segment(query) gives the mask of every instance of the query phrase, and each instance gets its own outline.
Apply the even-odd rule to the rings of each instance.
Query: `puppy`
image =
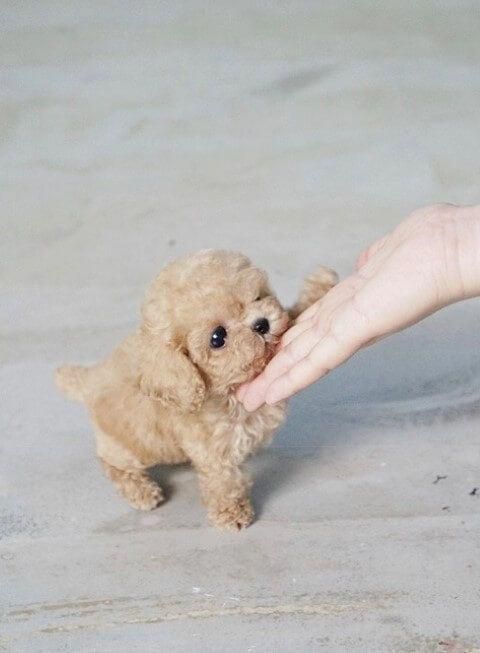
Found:
[[[229,529],[242,529],[252,522],[253,512],[248,493],[250,483],[242,465],[246,458],[261,446],[268,443],[285,416],[285,402],[272,406],[265,405],[252,413],[246,412],[234,395],[238,386],[259,374],[273,355],[281,337],[297,315],[325,294],[337,282],[336,274],[322,267],[305,282],[297,304],[289,312],[284,309],[270,289],[265,273],[252,265],[248,258],[235,252],[207,250],[169,264],[158,276],[146,294],[140,327],[103,361],[91,367],[66,366],[56,370],[57,385],[69,398],[83,402],[89,410],[95,431],[98,456],[106,474],[132,507],[144,510],[154,509],[164,501],[162,490],[149,476],[148,468],[156,464],[192,463],[198,474],[202,497],[212,524]]]

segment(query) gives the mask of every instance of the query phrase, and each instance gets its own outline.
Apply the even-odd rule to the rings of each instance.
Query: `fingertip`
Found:
[[[265,398],[265,403],[272,406],[285,399],[289,397],[291,393],[288,387],[286,375],[283,375],[271,384],[266,393]]]
[[[280,345],[278,351],[284,350],[289,344],[298,338],[309,329],[312,325],[312,320],[313,319],[309,318],[304,320],[301,324],[296,324],[284,333],[279,344]]]
[[[264,387],[260,376],[250,382],[245,383],[240,387],[236,396],[247,412],[252,412],[262,405],[266,388]]]
[[[264,403],[263,399],[259,399],[258,397],[252,397],[246,396],[242,402],[244,409],[248,412],[253,412],[259,408]]]

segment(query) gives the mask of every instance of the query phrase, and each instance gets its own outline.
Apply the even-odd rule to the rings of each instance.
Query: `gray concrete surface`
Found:
[[[1,328],[2,332],[0,474],[0,651],[36,651],[309,652],[473,652],[480,648],[480,497],[468,494],[480,481],[480,307],[477,301],[452,307],[417,327],[367,351],[292,401],[289,420],[270,449],[253,461],[258,521],[243,534],[224,534],[209,527],[199,503],[194,475],[187,467],[160,471],[171,490],[171,500],[156,513],[136,514],[117,497],[98,469],[86,414],[56,394],[51,373],[59,362],[95,360],[133,327],[144,286],[169,258],[205,246],[242,249],[269,270],[274,285],[288,302],[304,274],[320,261],[347,273],[358,251],[415,207],[434,201],[480,202],[480,12],[478,2],[181,2],[4,2],[0,7]]]

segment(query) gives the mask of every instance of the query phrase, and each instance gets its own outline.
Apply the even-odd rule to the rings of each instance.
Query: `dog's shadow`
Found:
[[[290,491],[295,484],[306,486],[305,477],[322,473],[322,469],[346,454],[351,458],[351,450],[375,438],[384,441],[387,433],[389,439],[402,437],[403,432],[437,423],[444,423],[478,414],[479,407],[477,387],[480,376],[480,357],[472,343],[472,331],[465,326],[478,321],[479,309],[478,305],[468,310],[453,306],[425,324],[412,327],[409,331],[361,352],[344,367],[338,369],[321,381],[305,390],[291,401],[287,421],[274,439],[272,447],[252,462],[255,481],[252,491],[258,515],[262,513],[275,496]],[[451,317],[457,312],[463,318],[461,335],[456,329],[449,330]],[[442,338],[442,357],[437,353],[439,333]]]
[[[154,465],[148,469],[148,475],[162,488],[164,496],[166,502],[171,499],[175,492],[175,477],[187,471],[192,467],[187,463],[183,464],[170,465],[162,464]]]
[[[333,457],[341,456],[341,449],[354,447],[358,437],[359,428],[365,425],[365,411],[369,411],[368,407],[356,398],[352,399],[355,395],[355,378],[347,370],[343,369],[335,374],[303,391],[289,402],[287,420],[281,429],[276,433],[271,447],[255,455],[247,464],[253,480],[251,494],[257,518],[261,517],[267,507],[276,497],[290,491],[294,485],[300,487],[310,473],[320,473],[321,466],[329,464]],[[149,472],[153,479],[162,487],[167,501],[176,493],[176,477],[192,469],[188,463],[184,465],[160,465],[150,468]]]
[[[256,514],[259,518],[273,499],[301,481],[307,471],[313,467],[318,468],[323,464],[327,464],[327,460],[333,453],[333,449],[337,450],[351,441],[355,435],[355,426],[342,418],[341,406],[323,405],[318,400],[318,387],[312,387],[291,401],[287,421],[276,435],[272,447],[254,457],[250,464],[253,474],[252,496]]]

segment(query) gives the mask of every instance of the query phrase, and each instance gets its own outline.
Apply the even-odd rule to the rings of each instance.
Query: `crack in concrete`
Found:
[[[361,598],[345,601],[339,596],[330,600],[318,600],[319,597],[302,594],[291,598],[296,602],[284,603],[273,598],[266,599],[264,604],[252,604],[225,606],[229,598],[216,597],[216,606],[194,608],[181,601],[159,599],[159,597],[120,597],[112,599],[92,600],[82,600],[49,604],[35,604],[6,612],[3,616],[14,622],[26,622],[35,617],[44,618],[46,613],[58,611],[58,620],[66,619],[67,623],[52,623],[38,628],[37,632],[46,634],[70,631],[94,629],[99,626],[103,628],[137,624],[143,625],[182,620],[209,619],[220,617],[293,615],[328,615],[333,616],[349,613],[383,609],[385,601],[394,597],[393,594],[379,596],[369,595]],[[117,611],[121,613],[114,619],[99,622],[98,618],[110,611]],[[81,619],[81,623],[73,623],[69,620]]]
[[[159,615],[123,619],[101,623],[102,628],[115,627],[121,625],[145,625],[182,620],[208,619],[220,617],[247,616],[309,615],[328,615],[333,616],[351,612],[355,612],[382,607],[377,605],[357,602],[340,604],[326,603],[300,605],[290,604],[271,605],[263,606],[259,605],[227,608],[190,610],[183,612],[165,612]],[[70,624],[40,628],[39,632],[47,634],[51,633],[66,632],[77,630],[85,630],[94,628],[99,624]]]

